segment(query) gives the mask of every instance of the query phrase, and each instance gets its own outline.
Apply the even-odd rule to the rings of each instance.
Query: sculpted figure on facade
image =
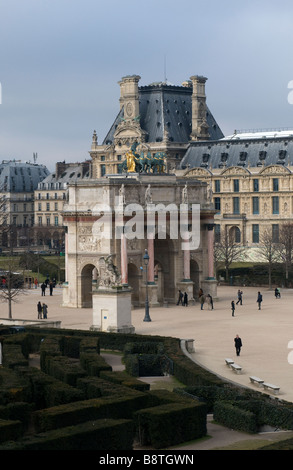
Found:
[[[188,203],[188,193],[187,184],[185,184],[184,188],[182,190],[182,203],[184,204]]]
[[[105,258],[106,257],[101,257],[99,260],[99,287],[103,287],[105,288],[109,287],[113,287],[121,285],[121,277],[120,273],[119,273],[116,265],[114,265],[112,258],[113,255],[110,255]]]
[[[152,203],[152,199],[151,188],[150,184],[149,184],[146,189],[145,194],[145,202],[146,204],[150,204]]]

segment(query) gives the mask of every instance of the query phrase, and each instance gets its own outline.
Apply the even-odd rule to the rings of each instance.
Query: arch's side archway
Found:
[[[95,280],[96,272],[96,267],[92,264],[87,264],[82,268],[80,277],[81,297],[81,301],[80,303],[82,308],[92,308],[93,305],[92,300],[92,295],[93,281]]]
[[[172,303],[174,301],[176,294],[175,264],[174,257],[174,246],[172,241],[167,234],[165,239],[159,239],[156,237],[154,241],[155,256],[156,264],[160,265],[161,279],[160,292],[158,295],[158,300],[162,301],[166,300]]]
[[[196,260],[192,259],[191,258],[190,265],[190,276],[191,280],[193,283],[193,297],[195,300],[198,299],[198,294],[200,287],[200,273],[199,266]]]

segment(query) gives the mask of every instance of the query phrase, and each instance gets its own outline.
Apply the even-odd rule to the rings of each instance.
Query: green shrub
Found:
[[[190,404],[176,402],[140,410],[135,415],[135,421],[137,433],[137,437],[141,445],[149,445],[155,448],[162,448],[203,437],[206,433],[206,409],[204,405],[196,403]]]
[[[104,358],[95,352],[90,352],[86,351],[88,352],[81,352],[80,355],[80,363],[83,368],[84,368],[88,375],[95,376],[99,376],[101,371],[112,371],[112,367],[106,362]]]
[[[17,442],[8,442],[0,446],[0,450],[70,450],[74,451],[78,450],[99,451],[119,450],[122,451],[132,450],[133,438],[133,420],[122,420],[104,419],[102,420],[91,420],[87,422],[76,425],[42,433],[41,435],[36,435],[30,438],[24,438]]]
[[[64,382],[69,385],[76,386],[76,383],[79,378],[86,376],[86,372],[80,365],[79,361],[74,363],[70,358],[63,356],[55,356],[53,357],[47,356],[47,374],[55,378]]]
[[[30,401],[34,403],[36,409],[47,408],[45,407],[56,406],[67,403],[73,402],[84,399],[84,395],[82,391],[52,377],[35,368],[28,367],[19,369],[19,373],[26,383],[28,390],[29,388]]]
[[[116,383],[132,388],[136,389],[134,390],[146,391],[150,389],[150,384],[141,381],[131,376],[125,371],[120,371],[122,372],[117,371],[113,372],[104,371],[100,373],[100,377],[106,379],[107,381]]]
[[[255,414],[249,411],[244,410],[237,406],[235,406],[229,402],[220,401],[215,403],[214,408],[214,417],[215,421],[223,425],[233,429],[250,433],[257,433],[258,427],[257,418]]]
[[[12,368],[12,369],[18,366],[24,366],[28,365],[28,361],[24,356],[22,352],[22,348],[21,345],[17,344],[7,343],[9,342],[4,341],[3,348],[3,366],[8,368]]]
[[[131,419],[134,412],[146,405],[147,401],[147,396],[137,391],[131,391],[129,395],[109,397],[105,397],[77,402],[40,410],[33,413],[33,421],[37,432],[42,432],[53,429],[78,424],[93,419]]]
[[[23,430],[23,426],[21,422],[22,421],[16,420],[18,421],[6,420],[0,419],[0,442],[2,443],[6,441],[19,439],[18,438],[22,435]]]

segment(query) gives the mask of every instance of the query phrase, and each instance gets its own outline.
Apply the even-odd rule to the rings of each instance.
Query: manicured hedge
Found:
[[[75,363],[70,358],[63,356],[56,356],[52,357],[48,356],[46,366],[46,373],[51,376],[55,378],[64,382],[69,385],[76,386],[77,380],[82,377],[86,377],[86,372],[81,366],[79,362]]]
[[[229,402],[220,401],[215,403],[214,408],[214,414],[213,416],[215,421],[221,423],[221,424],[230,428],[250,433],[257,433],[258,427],[257,418],[255,414],[249,411],[244,410],[237,406]]]
[[[18,438],[22,435],[23,429],[23,425],[21,421],[19,420],[6,420],[0,419],[0,441],[1,443],[6,441],[19,439]]]
[[[21,345],[16,344],[12,344],[6,343],[4,340],[3,346],[3,350],[2,354],[3,356],[3,360],[2,362],[4,367],[10,368],[14,368],[17,366],[23,366],[28,365],[28,360],[23,356]]]
[[[73,425],[93,419],[131,419],[134,412],[146,406],[147,400],[147,396],[137,391],[134,396],[133,391],[129,396],[111,397],[107,397],[92,399],[40,410],[33,413],[33,421],[37,432],[43,432],[49,430]]]
[[[80,363],[88,375],[93,376],[98,376],[100,375],[101,371],[112,371],[112,367],[108,364],[102,356],[101,356],[96,352],[86,351],[80,353]]]
[[[162,448],[202,437],[206,434],[206,409],[204,405],[199,403],[187,404],[176,402],[140,410],[135,415],[135,422],[137,430],[137,436],[139,443],[143,446],[149,445],[153,448]]]
[[[82,391],[61,381],[49,376],[36,368],[27,367],[18,369],[19,375],[20,378],[25,379],[25,382],[29,391],[30,402],[33,403],[36,409],[40,409],[48,407],[55,406],[80,400],[83,400],[85,397]]]
[[[36,435],[30,438],[24,438],[16,442],[9,442],[2,446],[0,444],[0,450],[68,450],[74,451],[79,450],[97,451],[122,450],[132,450],[133,440],[133,420],[122,420],[104,419],[102,420],[92,420],[72,426],[45,432],[39,435]]]

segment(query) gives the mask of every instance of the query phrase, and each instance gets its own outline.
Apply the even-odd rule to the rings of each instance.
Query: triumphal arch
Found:
[[[67,227],[66,240],[66,280],[63,291],[63,306],[92,308],[95,294],[99,289],[110,292],[114,287],[122,292],[131,292],[131,307],[139,307],[144,306],[147,288],[150,306],[168,305],[177,302],[178,290],[188,293],[189,301],[197,300],[199,287],[206,293],[216,297],[216,282],[214,277],[213,254],[213,238],[214,210],[208,188],[205,183],[176,176],[163,171],[155,172],[139,171],[131,162],[124,173],[74,183],[68,187],[68,200],[63,213],[64,223]],[[147,267],[143,261],[147,249],[149,261]]]

